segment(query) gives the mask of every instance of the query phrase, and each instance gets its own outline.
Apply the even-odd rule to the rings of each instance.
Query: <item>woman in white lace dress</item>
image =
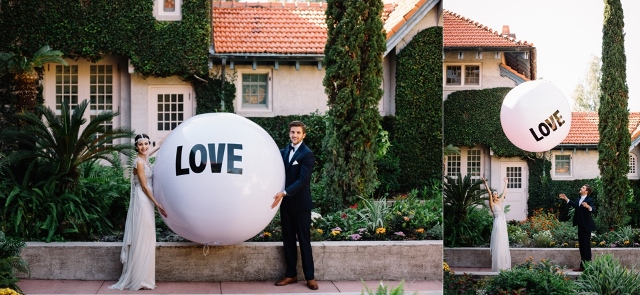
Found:
[[[109,286],[109,289],[128,290],[155,289],[155,250],[156,246],[155,217],[154,207],[157,207],[159,212],[166,217],[166,211],[155,199],[152,191],[153,183],[153,174],[151,165],[147,158],[160,147],[151,148],[149,137],[145,134],[140,134],[135,137],[135,147],[137,154],[133,167],[132,185],[129,208],[127,216],[120,259],[123,265],[122,275],[116,284]]]
[[[509,247],[509,243],[506,219],[503,205],[503,201],[506,196],[508,179],[504,177],[504,186],[502,195],[498,195],[497,191],[491,191],[485,179],[482,178],[485,186],[489,194],[489,201],[490,209],[494,217],[490,243],[490,248],[492,259],[492,271],[497,272],[503,269],[511,269],[511,260]]]

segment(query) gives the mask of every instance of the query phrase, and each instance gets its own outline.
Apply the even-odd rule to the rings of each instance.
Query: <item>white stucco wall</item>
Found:
[[[155,114],[151,114],[149,103],[149,90],[151,86],[179,86],[191,88],[191,84],[183,81],[177,77],[159,78],[152,77],[144,78],[134,73],[131,76],[131,125],[130,127],[138,133],[146,133],[151,136],[153,133],[149,126],[157,121]],[[191,103],[192,110],[192,114],[195,114],[195,103]]]
[[[516,83],[509,78],[500,76],[500,71],[499,66],[502,62],[502,58],[498,59],[495,58],[495,52],[482,52],[482,59],[476,59],[476,52],[467,51],[469,52],[464,52],[464,59],[458,59],[458,52],[445,52],[445,59],[443,63],[443,99],[445,100],[450,93],[462,90],[475,90],[499,87],[515,87]],[[480,85],[474,86],[446,86],[446,65],[480,65],[481,76]]]
[[[301,65],[297,71],[294,66],[290,65],[280,64],[277,71],[273,66],[258,66],[254,71],[250,65],[237,65],[234,67],[237,77],[235,81],[236,89],[236,94],[234,102],[234,109],[237,114],[248,117],[271,117],[280,115],[307,114],[317,111],[322,114],[326,112],[327,108],[327,97],[324,93],[324,87],[322,83],[325,73],[325,69],[319,70],[316,65],[311,66],[307,65]],[[242,107],[242,73],[251,74],[268,74],[269,79],[267,87],[268,89],[268,109],[248,109]],[[227,73],[234,71],[227,66]]]
[[[600,172],[597,163],[599,155],[597,149],[581,150],[565,149],[564,153],[560,150],[552,150],[551,153],[552,157],[550,159],[552,163],[551,175],[553,180],[564,180],[587,179],[591,179],[600,176]],[[571,176],[561,175],[556,175],[555,170],[555,155],[571,155]],[[636,173],[627,175],[629,179],[640,179],[640,168],[638,160],[640,155],[640,148],[635,147],[629,152],[634,155],[636,159]]]

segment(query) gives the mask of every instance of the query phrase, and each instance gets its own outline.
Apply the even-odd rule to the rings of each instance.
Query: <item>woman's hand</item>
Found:
[[[166,212],[165,210],[160,204],[156,202],[155,205],[158,209],[158,211],[159,211],[161,215],[163,215],[165,218],[168,217]]]

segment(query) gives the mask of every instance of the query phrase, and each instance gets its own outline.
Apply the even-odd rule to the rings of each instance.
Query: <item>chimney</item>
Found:
[[[508,36],[514,38],[516,38],[515,32],[514,34],[510,33],[510,30],[509,25],[503,25],[501,35],[504,36]]]

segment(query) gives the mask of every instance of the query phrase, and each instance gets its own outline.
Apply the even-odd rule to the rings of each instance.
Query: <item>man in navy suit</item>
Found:
[[[568,203],[567,204],[575,209],[573,221],[573,225],[578,227],[578,238],[581,261],[579,268],[573,270],[576,271],[584,271],[584,262],[591,261],[591,232],[596,230],[596,226],[592,216],[596,212],[593,199],[588,195],[592,192],[592,188],[586,184],[579,189],[580,199],[576,202],[568,199],[565,194],[560,194],[559,197]]]
[[[312,151],[302,142],[306,135],[306,127],[301,121],[294,121],[289,124],[289,133],[291,144],[280,150],[284,163],[286,176],[285,185],[285,190],[276,194],[271,208],[275,208],[281,200],[280,213],[286,269],[285,277],[274,284],[278,286],[283,286],[297,282],[297,259],[296,236],[300,246],[302,265],[307,287],[313,290],[318,290],[318,285],[314,278],[314,268],[310,236],[311,222],[311,210],[313,206],[310,187],[311,174],[315,164],[315,157]]]

